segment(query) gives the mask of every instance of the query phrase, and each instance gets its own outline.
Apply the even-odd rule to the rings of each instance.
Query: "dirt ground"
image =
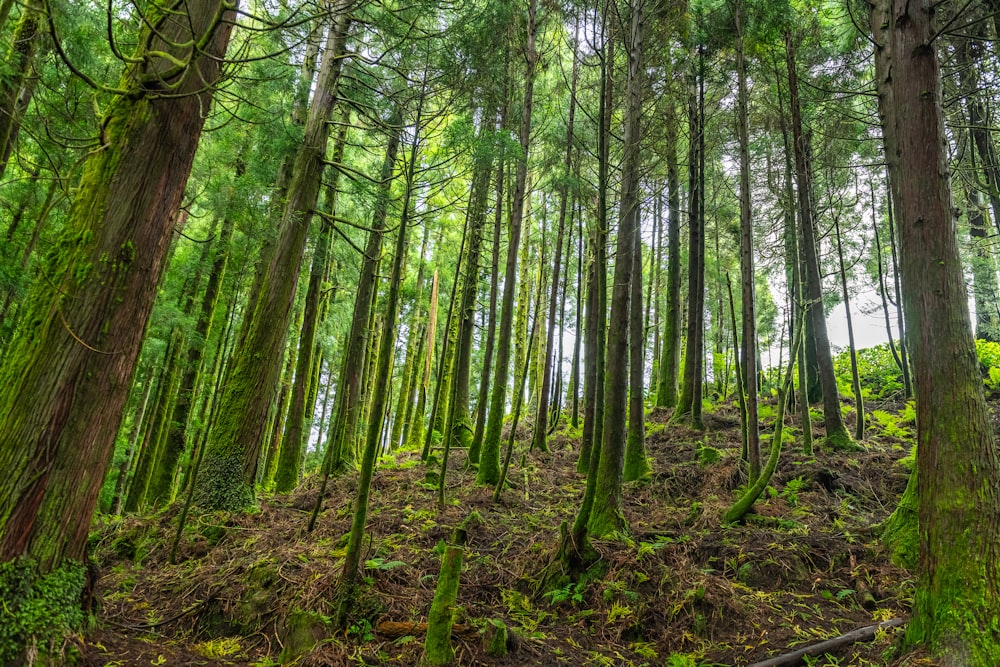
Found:
[[[600,557],[585,582],[550,591],[537,590],[540,575],[557,546],[560,522],[574,520],[585,482],[575,471],[579,438],[562,429],[550,439],[551,453],[516,453],[501,503],[492,502],[491,490],[476,486],[463,450],[451,453],[445,509],[437,509],[435,479],[414,452],[383,458],[374,479],[364,558],[364,589],[346,634],[328,626],[350,523],[356,475],[332,478],[314,532],[306,531],[319,483],[312,477],[291,495],[265,498],[256,513],[192,515],[175,566],[166,562],[179,508],[153,516],[101,521],[95,528],[92,551],[101,569],[99,623],[80,643],[87,665],[277,665],[282,658],[300,665],[414,665],[421,659],[424,636],[419,632],[387,637],[387,623],[426,622],[441,560],[440,554],[454,527],[476,510],[483,522],[469,533],[456,614],[465,631],[454,638],[459,665],[746,665],[883,621],[908,616],[912,576],[893,565],[877,539],[877,527],[892,511],[906,484],[909,422],[894,417],[872,425],[863,451],[804,456],[795,442],[786,444],[775,476],[745,524],[722,528],[720,515],[737,499],[743,481],[737,413],[731,407],[707,416],[704,433],[665,424],[667,414],[653,411],[647,424],[652,475],[625,488],[625,511],[629,532],[620,539],[594,542]],[[930,665],[919,656],[898,657],[893,646],[898,629],[811,661],[811,665]],[[480,633],[494,619],[509,629],[507,656],[488,655]],[[761,447],[770,446],[770,429],[765,419]]]

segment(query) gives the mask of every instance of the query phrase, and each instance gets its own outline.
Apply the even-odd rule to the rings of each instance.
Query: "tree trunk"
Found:
[[[626,482],[640,479],[650,473],[651,468],[646,456],[645,437],[644,389],[646,334],[641,310],[642,296],[642,243],[640,225],[636,222],[634,231],[633,262],[633,273],[631,285],[629,320],[629,379],[628,402],[628,426],[626,438],[623,478]]]
[[[705,271],[704,254],[705,237],[704,214],[704,100],[704,55],[698,46],[698,74],[691,77],[691,91],[688,110],[690,134],[689,149],[689,231],[687,348],[684,360],[684,368],[681,393],[672,420],[678,422],[687,421],[696,429],[703,429],[701,415],[704,344],[704,275]]]
[[[819,375],[822,386],[826,444],[833,449],[850,449],[856,447],[843,421],[826,324],[822,293],[822,284],[810,203],[805,141],[799,99],[794,47],[791,34],[786,32],[786,60],[789,83],[789,93],[796,173],[798,184],[798,198],[802,235],[802,247],[806,271],[804,283],[819,365]]]
[[[736,63],[738,83],[737,108],[737,131],[739,143],[740,183],[740,252],[741,286],[742,344],[740,361],[745,394],[746,435],[749,481],[752,485],[760,474],[760,445],[758,399],[757,348],[755,296],[755,276],[750,183],[747,84],[741,20],[742,3],[737,3],[734,13],[736,32]]]
[[[175,399],[173,413],[169,423],[158,466],[158,478],[150,499],[152,506],[170,502],[172,498],[171,488],[179,460],[186,447],[188,430],[191,425],[191,410],[194,403],[196,383],[201,371],[203,353],[210,334],[211,324],[215,315],[229,253],[229,247],[234,225],[230,219],[223,219],[219,238],[216,242],[215,255],[202,301],[201,308],[195,328],[194,340],[188,343],[186,364]],[[238,168],[237,176],[241,175]]]
[[[519,133],[519,139],[522,151],[516,163],[515,182],[509,231],[508,252],[506,261],[496,366],[487,424],[477,477],[477,483],[495,485],[499,476],[499,458],[502,424],[506,403],[506,394],[509,374],[515,285],[519,244],[526,197],[527,163],[530,141],[534,83],[539,56],[535,45],[537,0],[529,0],[528,5],[526,42],[524,51],[526,64],[523,105]]]
[[[644,26],[641,0],[632,5],[626,46],[628,51],[628,65],[626,87],[626,110],[618,237],[613,282],[604,394],[606,404],[596,491],[587,530],[594,536],[602,537],[625,527],[622,505],[622,488],[626,433],[629,378],[629,347],[630,309],[641,311],[641,300],[632,302],[632,280],[638,280],[637,272],[641,272],[641,264],[636,261],[640,217],[639,196],[641,117],[643,90],[643,40]],[[632,349],[632,355],[641,354],[642,344]]]
[[[503,153],[497,158],[496,181],[496,194],[492,243],[489,307],[487,318],[487,332],[483,355],[483,364],[480,382],[475,430],[468,454],[470,462],[476,463],[480,461],[487,416],[494,349],[495,345],[497,324],[496,320],[499,276],[499,253],[503,214],[503,189],[505,174],[505,166]],[[506,128],[507,104],[505,99],[498,126],[502,130]]]
[[[371,418],[368,423],[358,481],[358,489],[343,567],[338,586],[338,603],[334,625],[340,628],[346,628],[348,617],[354,606],[354,595],[359,572],[370,490],[382,429],[382,418],[389,393],[390,369],[396,338],[396,323],[404,258],[406,253],[409,217],[417,157],[417,149],[422,120],[422,110],[426,85],[419,98],[413,126],[415,130],[407,167],[403,199],[386,299],[386,306],[377,358],[378,362],[372,394]],[[402,118],[397,108],[389,125],[392,129],[391,143],[398,143]],[[395,148],[386,152],[395,154]]]
[[[669,408],[677,405],[677,383],[680,366],[681,330],[680,263],[680,193],[677,157],[677,122],[674,106],[670,103],[666,126],[667,200],[668,223],[667,238],[667,276],[664,330],[658,371],[657,406]]]
[[[597,215],[591,235],[592,246],[587,301],[587,338],[585,356],[584,419],[580,453],[577,464],[577,471],[588,476],[584,500],[574,526],[574,536],[582,538],[585,534],[596,486],[597,461],[601,445],[604,420],[604,393],[607,307],[606,300],[606,269],[609,222],[608,217],[608,188],[610,165],[610,147],[613,92],[614,42],[608,35],[608,7],[605,3],[602,30],[603,48],[600,52],[601,64],[600,100],[598,123],[598,192]]]
[[[211,429],[203,458],[196,503],[206,508],[238,510],[252,505],[261,444],[264,440],[268,411],[274,399],[280,373],[285,339],[292,315],[294,299],[307,237],[321,185],[332,112],[338,98],[337,86],[345,52],[350,19],[347,9],[350,0],[338,0],[329,30],[318,81],[306,123],[303,141],[296,154],[275,247],[253,311],[247,314],[219,405],[219,418]]]
[[[6,62],[10,72],[10,76],[0,76],[0,178],[3,177],[19,131],[22,115],[30,100],[34,87],[32,76],[33,63],[38,46],[45,34],[41,29],[42,14],[40,10],[25,4],[22,9],[13,37],[10,49],[6,55]]]
[[[128,91],[111,99],[102,127],[103,150],[91,153],[84,163],[81,180],[56,253],[51,256],[47,280],[39,281],[29,300],[32,305],[0,369],[0,460],[5,473],[0,488],[0,559],[31,558],[40,572],[51,572],[67,561],[84,561],[90,521],[111,455],[121,416],[193,158],[235,18],[235,9],[216,0],[193,0],[176,12],[147,18],[155,24],[120,85]],[[68,594],[67,604],[79,604],[83,575]],[[171,95],[162,95],[161,83],[175,85]]]
[[[275,478],[275,493],[288,493],[298,484],[301,466],[302,439],[309,434],[305,430],[307,414],[311,414],[315,404],[306,400],[311,391],[317,330],[320,324],[323,294],[323,285],[328,259],[333,222],[327,218],[320,222],[320,228],[313,254],[308,285],[305,300],[291,399],[280,451]],[[340,132],[334,150],[334,163],[338,165],[342,161],[346,138],[346,124]],[[335,193],[339,173],[335,167],[334,183],[330,190]],[[336,214],[336,209],[331,208],[331,214]],[[328,206],[332,206],[334,202],[328,202]]]
[[[476,298],[479,292],[480,272],[480,261],[493,162],[492,145],[482,147],[474,159],[474,174],[471,185],[469,207],[469,234],[458,322],[458,334],[453,364],[454,400],[449,410],[453,411],[452,426],[448,434],[455,444],[466,447],[470,446],[474,435],[470,406],[470,381],[472,361],[473,333],[475,322]],[[478,142],[485,142],[495,129],[492,125],[494,112],[484,114],[478,138]]]
[[[886,157],[890,168],[891,193],[898,214],[904,312],[914,365],[917,406],[917,495],[919,499],[919,559],[913,609],[905,642],[921,645],[943,665],[995,665],[998,658],[996,618],[1000,612],[1000,561],[990,556],[1000,536],[1000,502],[997,495],[1000,473],[995,438],[980,379],[951,204],[939,65],[934,43],[933,7],[929,0],[880,0],[872,5],[871,18],[876,46],[875,65]]]

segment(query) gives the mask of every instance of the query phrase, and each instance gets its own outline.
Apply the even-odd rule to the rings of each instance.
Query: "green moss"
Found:
[[[823,441],[823,445],[828,449],[834,451],[850,452],[855,451],[865,451],[865,447],[854,440],[844,427],[827,434],[827,436]]]
[[[708,465],[716,463],[721,460],[722,454],[719,449],[709,446],[699,446],[697,449],[697,454],[698,460],[701,464]]]
[[[282,664],[289,662],[310,651],[318,643],[331,635],[333,626],[331,620],[325,615],[315,612],[298,609],[293,609],[286,617],[281,638],[283,647],[279,660]]]
[[[243,511],[253,507],[255,501],[253,489],[244,480],[241,456],[234,452],[213,451],[209,448],[206,452],[198,474],[197,486],[194,499],[195,504],[206,509],[234,511]]]
[[[916,569],[919,555],[918,518],[917,474],[915,467],[909,478],[906,489],[896,509],[883,524],[882,541],[889,548],[892,562],[896,565],[912,571]]]
[[[79,628],[85,620],[81,599],[86,580],[86,568],[77,561],[68,561],[55,571],[42,575],[38,574],[36,565],[31,559],[23,558],[0,563],[0,664],[20,664],[29,649],[37,650],[40,655],[56,664],[63,663],[62,646],[65,635]]]
[[[484,636],[484,647],[487,654],[496,657],[501,657],[507,655],[508,651],[508,631],[506,625],[502,619],[493,618],[489,620],[485,629]]]

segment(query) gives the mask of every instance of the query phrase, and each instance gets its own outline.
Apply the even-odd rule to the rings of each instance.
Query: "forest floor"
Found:
[[[739,494],[742,481],[738,414],[731,407],[705,415],[706,432],[665,425],[667,413],[655,411],[649,416],[647,445],[654,472],[645,480],[627,485],[625,497],[629,536],[621,541],[595,541],[600,560],[590,582],[547,592],[535,591],[539,575],[557,546],[559,523],[574,520],[585,482],[575,471],[578,440],[560,431],[550,439],[551,453],[516,456],[510,471],[513,485],[496,505],[489,490],[475,485],[463,451],[453,452],[447,480],[447,507],[438,510],[435,486],[414,452],[383,458],[374,479],[365,548],[364,592],[347,633],[331,633],[328,622],[349,528],[356,474],[333,478],[314,533],[306,530],[319,483],[309,478],[294,494],[266,498],[257,513],[195,516],[184,534],[176,566],[166,562],[179,510],[175,507],[154,516],[99,521],[93,536],[93,553],[101,570],[99,621],[81,647],[87,665],[278,665],[280,655],[317,644],[298,658],[297,665],[414,665],[421,659],[423,636],[417,631],[394,637],[384,635],[387,622],[425,622],[440,565],[442,544],[471,511],[479,511],[483,524],[470,531],[458,599],[458,615],[467,632],[454,636],[459,665],[746,665],[888,619],[907,616],[912,592],[912,576],[890,563],[876,528],[891,513],[904,489],[913,424],[882,405],[884,418],[872,425],[865,451],[804,456],[796,445],[786,444],[777,472],[747,523],[722,529],[719,518]],[[895,657],[896,629],[828,656],[810,659],[809,665],[926,665],[920,657]],[[510,629],[510,654],[499,659],[486,654],[479,629],[498,618]],[[770,423],[765,419],[761,447],[769,446]]]

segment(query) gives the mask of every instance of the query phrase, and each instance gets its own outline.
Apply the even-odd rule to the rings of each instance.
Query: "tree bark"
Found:
[[[886,156],[890,171],[891,193],[898,216],[904,314],[913,362],[917,407],[917,476],[919,555],[913,610],[905,638],[908,644],[920,644],[943,665],[993,665],[1000,659],[996,619],[1000,611],[1000,560],[992,556],[1000,534],[1000,460],[980,378],[951,204],[939,63],[935,47],[934,9],[930,0],[879,0],[872,5],[871,20],[876,45],[875,64]]]
[[[350,0],[338,0],[328,35],[317,84],[306,122],[304,139],[296,154],[276,243],[254,310],[247,314],[219,405],[219,417],[210,432],[202,464],[195,501],[205,508],[238,510],[252,505],[261,444],[264,440],[268,411],[274,399],[282,364],[285,337],[289,326],[306,240],[320,190],[330,129],[330,118],[338,98],[337,87],[344,57],[350,19],[348,11]]]
[[[813,335],[815,339],[820,381],[822,386],[826,444],[833,449],[849,449],[856,446],[844,425],[826,324],[826,318],[823,305],[822,284],[810,202],[809,185],[805,140],[799,99],[794,46],[791,34],[786,32],[785,36],[792,132],[798,190],[799,213],[802,231],[802,248],[806,271],[804,283]]]
[[[169,245],[175,220],[234,21],[234,8],[217,0],[191,0],[181,11],[148,17],[155,29],[140,40],[136,64],[130,67],[121,84],[127,92],[112,99],[102,125],[103,150],[90,153],[57,252],[52,254],[48,280],[39,281],[29,300],[32,305],[0,370],[0,461],[5,474],[0,484],[0,560],[31,557],[41,572],[53,571],[67,560],[84,561],[90,520],[114,447],[114,441]],[[172,85],[171,95],[162,95],[162,85]]]
[[[608,335],[607,359],[604,383],[605,410],[596,491],[587,528],[592,536],[603,537],[626,526],[622,508],[622,489],[626,434],[629,375],[629,315],[631,307],[641,311],[641,301],[632,303],[632,282],[642,267],[636,263],[636,247],[640,221],[639,191],[641,120],[643,89],[643,43],[644,31],[643,2],[639,0],[631,5],[626,43],[628,58],[623,163],[618,234]],[[632,349],[633,355],[641,354],[641,350]]]
[[[747,82],[741,15],[742,3],[738,2],[733,10],[736,29],[736,63],[738,84],[737,105],[737,131],[739,143],[740,181],[740,249],[742,340],[741,359],[736,362],[742,364],[743,390],[745,394],[746,438],[749,478],[751,484],[757,480],[761,470],[758,401],[757,344],[755,294],[755,276],[750,183]]]

